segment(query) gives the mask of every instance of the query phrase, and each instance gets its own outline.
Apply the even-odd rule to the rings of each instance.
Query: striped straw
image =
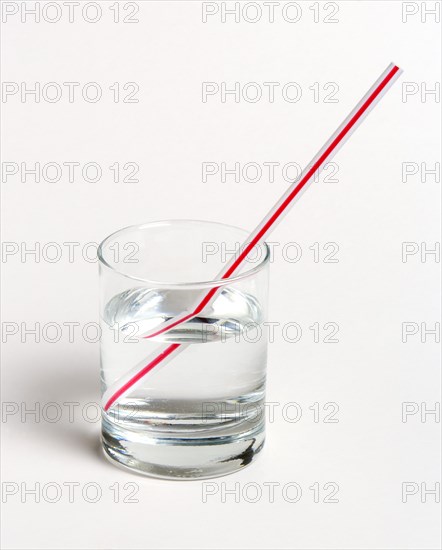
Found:
[[[255,229],[241,247],[239,254],[230,261],[222,270],[215,280],[227,279],[235,274],[254,247],[261,243],[277,225],[312,182],[314,174],[319,174],[326,163],[330,161],[339,149],[346,141],[403,71],[397,66],[391,63],[365,95],[306,167],[299,178],[292,184]],[[103,407],[105,411],[109,410],[119,399],[132,391],[147,373],[156,367],[164,365],[179,353],[183,351],[190,344],[163,344],[147,359],[133,368],[123,377],[114,384],[110,386],[103,396]],[[221,290],[221,285],[203,293],[190,309],[190,313],[183,313],[162,323],[161,327],[143,334],[142,338],[151,338],[165,333],[200,314]]]

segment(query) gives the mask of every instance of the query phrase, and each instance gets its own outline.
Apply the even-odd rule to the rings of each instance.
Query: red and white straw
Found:
[[[230,261],[222,270],[215,280],[227,279],[237,273],[242,264],[254,247],[262,243],[311,183],[315,174],[319,174],[323,167],[331,159],[382,97],[402,72],[396,65],[390,64],[365,95],[306,167],[299,178],[292,184],[241,246],[239,254]],[[109,388],[103,396],[103,407],[105,411],[109,410],[120,398],[130,393],[148,372],[156,367],[163,366],[175,356],[186,348],[190,344],[163,344],[147,359],[132,369],[128,373]],[[163,334],[200,314],[221,290],[222,285],[203,292],[195,303],[185,312],[163,323],[160,327],[143,334],[143,338],[151,338]]]

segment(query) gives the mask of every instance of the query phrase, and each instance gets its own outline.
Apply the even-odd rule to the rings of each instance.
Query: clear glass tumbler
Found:
[[[266,244],[256,246],[243,263],[240,272],[231,278],[215,280],[216,276],[237,251],[249,233],[236,227],[204,221],[172,220],[129,227],[112,234],[101,243],[98,250],[100,273],[100,318],[102,326],[101,355],[101,376],[103,399],[102,442],[105,453],[110,459],[135,471],[157,477],[179,479],[207,478],[233,472],[249,464],[263,447],[265,431],[264,399],[267,353],[267,310],[269,250]],[[196,302],[217,287],[217,292],[201,313],[189,320],[153,337],[145,337],[146,333],[157,332],[164,322],[184,312],[191,313]],[[140,371],[166,347],[175,344],[174,353],[143,375]]]

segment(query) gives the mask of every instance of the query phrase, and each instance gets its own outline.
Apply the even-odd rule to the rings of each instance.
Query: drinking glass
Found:
[[[102,445],[107,457],[121,465],[150,476],[178,479],[208,478],[233,472],[251,463],[263,447],[265,432],[264,398],[267,355],[267,311],[268,277],[270,251],[266,244],[257,245],[242,263],[240,271],[230,278],[216,280],[217,274],[238,252],[240,246],[247,238],[248,232],[232,226],[212,222],[188,220],[169,220],[128,227],[109,236],[99,245],[101,348],[101,381],[104,404],[112,393],[115,399],[111,406],[102,408]],[[167,321],[183,313],[192,313],[192,305],[211,291],[215,292],[213,297],[198,315],[153,337],[146,337],[147,333],[155,332]],[[127,389],[127,381],[170,344],[180,344],[178,353],[154,367]]]

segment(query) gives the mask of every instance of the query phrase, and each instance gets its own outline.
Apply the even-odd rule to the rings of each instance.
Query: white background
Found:
[[[433,494],[422,495],[439,481],[439,431],[434,415],[421,420],[420,411],[440,402],[438,352],[435,336],[418,333],[402,341],[403,322],[432,329],[438,320],[439,264],[431,254],[421,259],[422,243],[429,249],[439,240],[439,183],[432,174],[422,183],[421,172],[402,181],[403,162],[433,167],[439,156],[440,96],[421,94],[440,81],[440,29],[430,13],[436,2],[337,2],[336,24],[323,22],[334,6],[319,5],[319,22],[314,22],[313,2],[298,2],[300,20],[289,24],[282,15],[283,1],[275,10],[275,21],[271,24],[265,6],[258,22],[221,20],[221,11],[202,22],[202,4],[197,1],[170,2],[140,1],[136,23],[113,23],[112,2],[101,2],[102,16],[95,24],[84,21],[79,7],[71,24],[64,4],[60,22],[20,22],[20,11],[2,24],[3,81],[20,83],[79,82],[73,104],[64,96],[55,103],[14,94],[3,98],[3,163],[96,162],[103,168],[102,180],[93,184],[78,177],[70,184],[65,173],[57,183],[16,175],[2,179],[3,242],[16,243],[19,253],[3,256],[3,328],[17,322],[18,334],[3,337],[2,400],[11,414],[2,416],[2,486],[17,493],[4,496],[2,547],[12,549],[176,548],[439,549],[439,507]],[[49,323],[89,323],[98,321],[98,266],[83,257],[84,246],[124,226],[158,219],[190,218],[214,220],[252,229],[288,185],[277,168],[273,184],[265,172],[257,183],[221,181],[219,174],[202,181],[202,163],[269,162],[306,164],[391,60],[403,68],[404,74],[334,159],[339,166],[336,182],[319,181],[304,196],[270,238],[280,243],[271,270],[270,321],[299,323],[303,335],[296,344],[285,341],[279,328],[269,351],[267,402],[276,403],[274,421],[268,423],[266,448],[254,465],[236,474],[207,483],[159,481],[130,474],[107,463],[99,450],[99,423],[84,421],[85,404],[99,401],[99,348],[77,333],[72,344],[65,330],[57,343],[50,343],[40,329],[40,343],[21,329]],[[235,82],[281,82],[272,104],[265,93],[257,103],[214,95],[202,101],[202,82],[225,82],[230,89]],[[114,183],[109,166],[117,162],[139,164],[138,183]],[[114,102],[109,86],[116,82],[139,84],[138,103]],[[314,262],[310,245],[337,242],[339,263]],[[314,342],[310,325],[337,322],[339,343]],[[22,250],[56,242],[64,251],[58,262],[50,263],[44,255],[20,257]],[[100,101],[91,104],[81,97],[81,87],[88,82],[98,82],[104,92]],[[303,94],[298,102],[285,101],[280,91],[286,82],[298,82]],[[299,243],[303,257],[295,264],[280,254],[285,243]],[[85,483],[98,483],[103,495],[96,503],[87,502],[81,491]],[[42,488],[49,482],[65,489],[58,503],[50,503]],[[323,84],[338,84],[337,103],[324,103]],[[338,404],[337,423],[324,423],[323,404]],[[326,482],[338,484],[337,503],[324,503]],[[403,242],[418,242],[419,252],[402,262]],[[48,422],[48,403],[57,403],[64,413],[59,421]],[[298,402],[303,414],[299,422],[289,422],[289,403]],[[418,403],[419,412],[402,421],[403,402]],[[418,483],[419,492],[402,501],[403,483]],[[135,484],[137,503],[124,503],[128,482]],[[294,504],[294,488],[282,493],[286,483],[299,483],[303,496]],[[65,402],[77,402],[75,421],[70,423]],[[72,263],[63,243],[79,242]],[[79,483],[72,503],[63,483]],[[24,491],[40,484],[40,503]],[[310,85],[320,83],[321,99],[315,103]],[[312,403],[320,403],[320,422],[313,422]],[[320,502],[315,504],[311,485],[320,485]],[[120,486],[120,503],[108,487],[116,483]],[[42,414],[19,415],[38,404]],[[268,483],[278,483],[272,503]],[[238,497],[221,493],[236,487]],[[419,90],[415,95],[403,95],[406,89]],[[419,12],[405,18],[404,10]],[[202,499],[208,488],[215,494]]]

